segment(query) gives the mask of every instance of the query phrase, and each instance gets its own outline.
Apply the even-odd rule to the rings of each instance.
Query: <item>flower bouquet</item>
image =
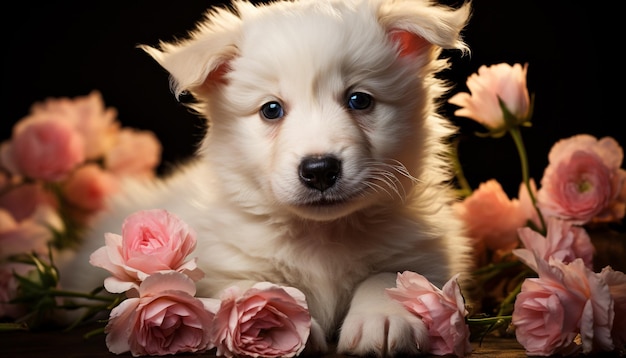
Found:
[[[522,177],[518,199],[509,199],[496,179],[489,180],[474,190],[467,185],[459,162],[457,173],[461,189],[461,200],[455,204],[458,214],[465,221],[469,236],[474,240],[476,264],[480,267],[475,273],[477,285],[486,288],[474,312],[468,318],[468,322],[480,335],[493,332],[514,334],[528,355],[570,355],[579,353],[612,352],[626,353],[626,275],[608,265],[596,273],[593,262],[597,253],[588,231],[592,229],[605,235],[624,231],[622,224],[626,208],[626,170],[621,168],[624,154],[621,146],[612,137],[596,138],[586,133],[563,139],[554,144],[548,155],[549,163],[537,188],[533,179],[529,177],[528,160],[522,136],[522,126],[530,126],[534,99],[529,93],[526,84],[527,65],[501,63],[482,67],[466,81],[470,93],[462,92],[450,97],[449,102],[460,107],[454,114],[475,120],[488,130],[479,136],[501,137],[508,133],[515,143],[520,159]]]
[[[59,309],[76,309],[70,299],[84,296],[96,302],[89,310],[90,314],[108,308],[110,298],[100,297],[95,293],[64,292],[58,285],[59,280],[54,257],[62,259],[66,252],[80,243],[83,231],[93,217],[106,208],[108,198],[119,189],[119,182],[127,177],[144,178],[154,177],[161,158],[161,144],[152,132],[123,127],[117,119],[117,110],[105,106],[101,95],[97,90],[85,96],[74,98],[51,98],[32,106],[29,114],[15,123],[11,138],[0,144],[0,317],[10,321],[3,327],[28,326],[33,328],[45,323]]]

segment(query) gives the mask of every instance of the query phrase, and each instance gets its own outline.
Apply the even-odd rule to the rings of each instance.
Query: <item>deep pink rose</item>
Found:
[[[549,154],[549,164],[545,169],[538,194],[538,205],[546,216],[555,216],[581,224],[591,221],[616,221],[624,217],[624,212],[626,197],[623,193],[626,180],[626,171],[620,168],[623,158],[623,150],[613,138],[605,137],[599,140],[592,136],[583,134],[574,136],[555,143]]]
[[[504,130],[506,126],[503,113],[499,103],[498,98],[502,100],[509,111],[520,121],[525,121],[529,114],[530,98],[527,87],[526,78],[528,65],[515,64],[512,66],[505,63],[501,63],[490,66],[481,66],[476,74],[469,76],[466,83],[470,93],[462,92],[456,94],[449,99],[449,103],[462,107],[455,111],[455,115],[470,118],[481,124],[492,131],[498,132]]]
[[[101,95],[98,91],[92,91],[89,95],[77,97],[72,99],[68,98],[49,98],[42,102],[36,103],[31,107],[31,114],[36,117],[54,116],[60,118],[69,123],[81,134],[84,139],[85,147],[85,155],[87,159],[94,159],[100,157],[110,149],[120,127],[120,123],[116,120],[117,112],[114,108],[106,108]]]
[[[160,162],[161,156],[161,145],[154,133],[147,131],[141,131],[130,129],[122,129],[117,136],[114,144],[105,156],[105,165],[108,170],[118,175],[127,175],[153,177],[155,173],[155,169]]]
[[[490,250],[495,251],[499,250],[508,251],[518,246],[518,238],[517,229],[526,225],[528,220],[532,220],[536,214],[532,209],[532,203],[515,199],[509,199],[501,186],[494,178],[483,183],[468,197],[461,202],[454,204],[455,209],[466,225],[470,237],[483,243]],[[520,186],[520,199],[527,188]],[[528,194],[523,197],[528,198]]]
[[[608,285],[611,296],[614,302],[614,317],[612,331],[612,335],[613,341],[618,351],[624,352],[626,348],[626,274],[619,271],[615,271],[610,267],[606,266],[600,273],[600,278]]]
[[[110,293],[121,293],[135,287],[153,273],[172,270],[184,273],[195,281],[203,277],[202,271],[197,267],[195,259],[187,261],[187,256],[192,253],[196,245],[195,231],[175,215],[165,210],[155,210],[138,211],[128,216],[123,224],[121,236],[111,233],[105,234],[105,245],[94,252],[90,258],[90,263],[94,266],[104,268],[113,275],[105,279],[104,286]]]
[[[229,288],[224,292],[219,310],[216,314],[211,336],[213,341],[217,347],[217,355],[229,357],[240,356],[263,357],[292,357],[298,355],[304,348],[310,332],[311,320],[304,294],[295,288],[279,286],[265,282],[255,284],[255,285],[243,293],[236,287]]]
[[[527,256],[526,262],[534,262],[530,257],[536,255],[547,261],[551,258],[568,263],[580,257],[588,268],[593,269],[593,257],[595,250],[590,238],[586,231],[583,227],[575,226],[570,222],[559,219],[555,217],[549,217],[547,221],[547,233],[545,237],[528,227],[519,228],[519,236],[525,248],[513,250],[517,256]],[[536,272],[536,267],[532,267]]]
[[[196,293],[195,283],[184,274],[170,271],[166,273],[155,273],[146,278],[138,287],[138,297],[130,297],[124,300],[111,311],[109,321],[105,329],[107,346],[112,353],[121,354],[130,351],[133,356],[152,355],[166,355],[187,352],[202,352],[213,348],[209,336],[214,316],[205,306],[206,299],[201,299],[194,297]]]
[[[23,119],[24,122],[14,128],[12,139],[2,150],[2,161],[7,168],[16,174],[20,174],[33,179],[40,179],[48,181],[59,181],[63,179],[79,164],[85,160],[83,138],[70,123],[56,118],[43,118]]]
[[[437,355],[453,354],[461,358],[471,352],[470,335],[469,328],[465,321],[467,313],[464,300],[457,282],[458,274],[453,277],[440,289],[433,285],[423,276],[414,272],[406,271],[397,275],[396,288],[390,288],[385,291],[393,299],[399,302],[407,309],[422,319],[429,331],[430,341],[430,353]]]
[[[613,319],[613,302],[607,285],[598,275],[587,268],[581,259],[577,259],[567,264],[552,258],[549,263],[542,258],[535,256],[535,264],[528,265],[537,267],[538,278],[529,278],[524,281],[521,291],[516,298],[512,319],[517,339],[529,355],[545,356],[555,354],[570,355],[581,351],[586,354],[595,351],[612,351],[614,346],[611,337],[611,330]]]
[[[63,185],[63,192],[66,200],[81,209],[89,211],[95,211],[103,209],[105,206],[106,198],[118,190],[118,179],[108,172],[103,170],[98,164],[87,164],[75,170]]]

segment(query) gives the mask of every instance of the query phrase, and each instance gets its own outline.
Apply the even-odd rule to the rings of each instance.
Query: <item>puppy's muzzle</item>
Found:
[[[301,182],[309,188],[316,189],[322,192],[332,187],[338,180],[341,174],[341,161],[337,158],[328,154],[327,156],[313,156],[305,157],[301,162],[299,166],[299,177]]]

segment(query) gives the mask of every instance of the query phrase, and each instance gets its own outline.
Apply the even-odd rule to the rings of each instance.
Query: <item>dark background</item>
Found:
[[[60,3],[13,2],[11,8],[2,10],[2,43],[3,51],[0,141],[9,138],[12,125],[27,114],[32,103],[51,97],[70,97],[86,95],[93,90],[100,90],[107,106],[117,108],[122,125],[153,130],[164,146],[162,171],[190,156],[202,132],[202,121],[188,111],[169,91],[167,74],[146,54],[136,48],[137,44],[157,45],[158,40],[171,40],[185,35],[208,7],[219,2],[206,0],[160,1],[67,1]],[[472,50],[471,57],[452,52],[453,70],[444,72],[443,77],[458,84],[451,94],[465,89],[465,79],[484,64],[529,62],[528,87],[536,96],[533,126],[522,131],[530,158],[531,176],[539,181],[546,165],[549,149],[557,140],[581,133],[588,133],[597,137],[611,136],[626,146],[626,132],[623,127],[623,98],[617,99],[622,92],[622,61],[616,49],[622,42],[622,29],[618,33],[611,24],[617,16],[617,9],[609,10],[604,2],[587,3],[565,0],[475,0],[473,17],[463,36]],[[517,153],[509,135],[499,139],[484,139],[474,136],[473,132],[482,128],[465,118],[452,118],[461,128],[460,156],[467,177],[473,187],[493,176],[500,181],[510,196],[516,196],[521,177]],[[444,113],[452,117],[454,107],[445,105]]]

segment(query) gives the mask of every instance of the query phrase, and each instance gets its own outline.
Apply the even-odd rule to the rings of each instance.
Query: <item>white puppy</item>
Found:
[[[218,296],[221,290],[236,283],[245,288],[261,280],[296,287],[305,293],[314,324],[308,348],[324,351],[335,338],[340,353],[386,355],[421,352],[428,348],[428,336],[424,324],[386,296],[384,288],[395,286],[396,273],[408,270],[422,274],[439,287],[454,274],[469,271],[469,245],[449,205],[453,199],[449,184],[451,169],[446,160],[446,140],[454,128],[437,114],[437,100],[447,88],[435,75],[449,64],[440,57],[442,49],[468,50],[459,35],[471,12],[468,4],[456,9],[435,5],[425,0],[311,0],[278,2],[257,6],[238,0],[232,9],[212,9],[186,40],[141,47],[171,74],[171,83],[176,96],[188,90],[197,101],[192,107],[208,120],[209,129],[194,161],[170,176],[150,184],[129,182],[113,204],[111,212],[98,221],[80,254],[62,273],[64,287],[89,290],[101,284],[108,272],[88,265],[88,255],[103,244],[104,232],[120,233],[124,217],[141,209],[163,208],[175,213],[198,232],[198,246],[194,255],[207,277],[198,283],[198,296]]]

